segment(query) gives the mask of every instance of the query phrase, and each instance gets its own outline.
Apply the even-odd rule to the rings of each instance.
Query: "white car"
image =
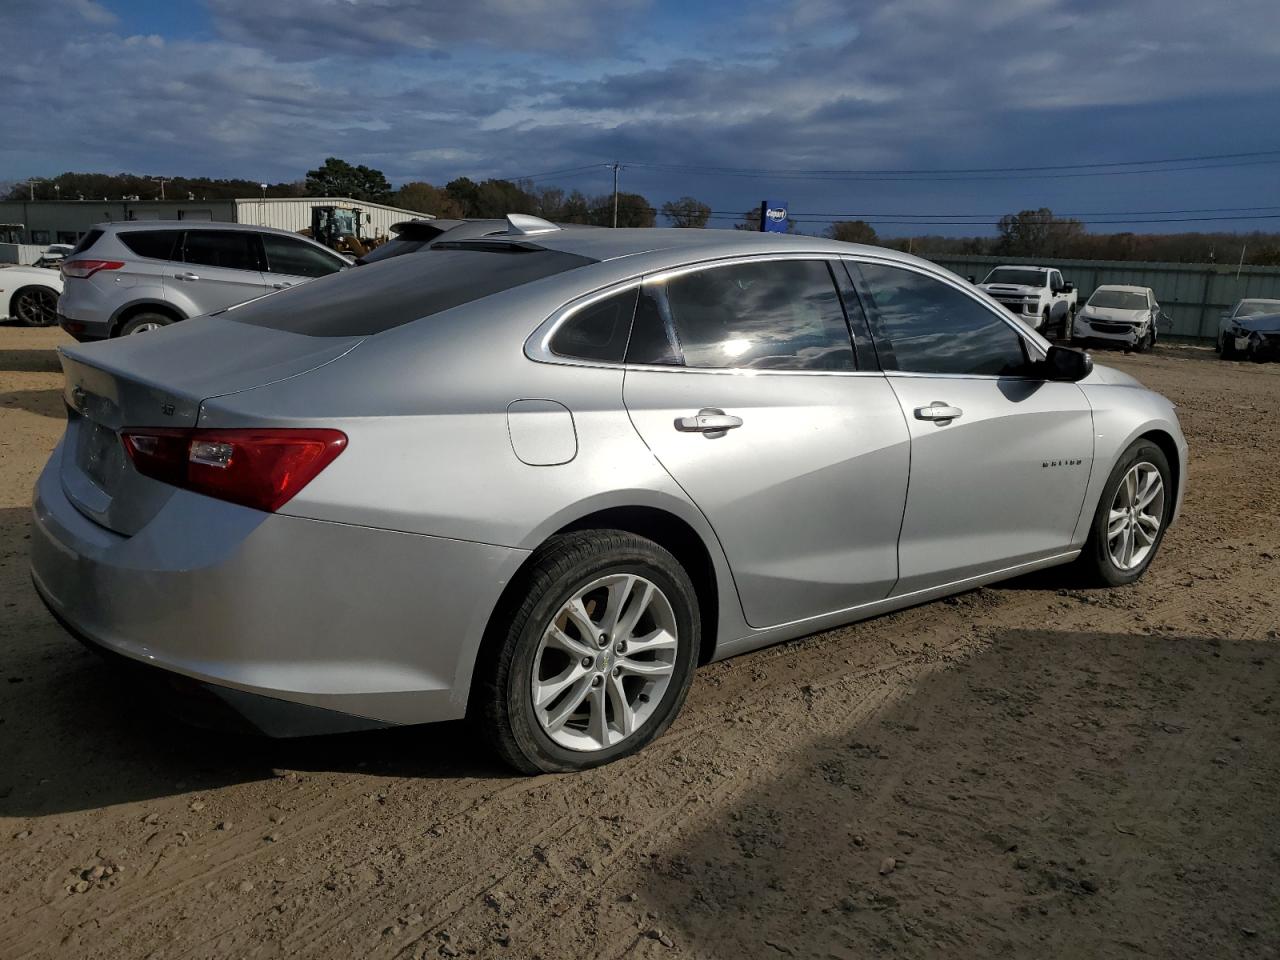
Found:
[[[62,276],[56,269],[28,266],[11,265],[0,267],[0,318],[14,319],[30,326],[49,326],[57,323],[57,304],[63,288]]]
[[[1157,337],[1157,323],[1162,314],[1152,288],[1126,285],[1102,285],[1097,288],[1079,311],[1074,322],[1073,335],[1076,340],[1113,343],[1138,352],[1145,352],[1155,344]]]

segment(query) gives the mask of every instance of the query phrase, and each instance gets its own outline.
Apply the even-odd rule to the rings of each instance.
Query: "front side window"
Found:
[[[310,277],[325,276],[339,271],[345,264],[337,258],[304,241],[272,234],[263,234],[261,238],[264,249],[267,270],[272,273]]]
[[[664,284],[646,283],[639,303],[627,358],[628,363],[668,364],[696,368],[732,368],[831,371],[856,369],[849,329],[830,270],[823,260],[780,260],[737,264],[700,270],[674,277]]]
[[[1000,315],[974,298],[937,279],[907,269],[869,263],[849,264],[861,275],[863,288],[867,295],[881,362],[886,369],[920,373],[994,376],[1017,375],[1025,371],[1027,360],[1022,338]]]
[[[172,260],[176,241],[180,236],[179,231],[161,230],[145,230],[141,231],[123,231],[119,233],[119,239],[131,252],[143,258],[161,260]]]
[[[557,328],[549,343],[550,351],[561,357],[599,362],[618,363],[623,362],[638,293],[637,287],[602,299],[574,312]]]
[[[258,259],[258,243],[256,235],[247,231],[235,231],[194,230],[185,232],[184,259],[186,263],[231,269],[256,271],[260,269]]]

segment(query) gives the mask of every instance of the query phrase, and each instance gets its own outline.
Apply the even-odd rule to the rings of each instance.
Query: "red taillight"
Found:
[[[342,452],[348,440],[344,433],[330,429],[202,429],[136,428],[121,432],[124,445],[136,469],[146,476],[216,498],[273,513],[290,500]]]
[[[60,267],[61,272],[64,277],[75,278],[88,278],[97,272],[104,270],[119,270],[126,264],[124,262],[95,259],[77,259],[70,261],[64,261]]]

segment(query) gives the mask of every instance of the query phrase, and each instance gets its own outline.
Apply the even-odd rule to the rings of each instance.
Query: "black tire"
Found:
[[[57,323],[57,310],[58,292],[52,288],[37,285],[21,288],[12,295],[10,311],[13,317],[28,326],[39,327],[47,327]]]
[[[1234,346],[1234,339],[1224,334],[1220,335],[1219,344],[1219,354],[1221,359],[1226,360],[1234,360],[1238,356]]]
[[[162,327],[172,324],[175,320],[170,316],[157,312],[141,312],[133,316],[120,327],[117,336],[127,336],[142,332],[148,332],[152,329],[152,325]]]
[[[700,641],[699,605],[692,582],[675,557],[656,543],[622,530],[590,530],[556,536],[539,550],[507,595],[511,601],[496,612],[477,665],[469,715],[505,762],[523,773],[562,772],[591,768],[637,752],[667,729],[684,703],[696,667]],[[638,573],[664,592],[676,620],[678,643],[672,676],[659,704],[640,728],[613,747],[587,752],[569,749],[554,742],[536,719],[532,690],[533,668],[539,641],[562,605],[581,588],[610,573]]]
[[[1061,338],[1064,343],[1070,343],[1073,335],[1073,326],[1076,312],[1074,306],[1069,306],[1064,315],[1062,327]]]
[[[1050,332],[1050,325],[1052,321],[1052,317],[1050,309],[1046,308],[1043,313],[1042,322],[1040,329],[1041,334],[1048,339]]]
[[[1174,506],[1175,492],[1172,480],[1172,472],[1164,452],[1152,442],[1140,439],[1132,444],[1119,459],[1111,472],[1098,502],[1088,538],[1077,563],[1077,569],[1087,584],[1095,586],[1120,586],[1132,583],[1140,579],[1158,552]],[[1164,501],[1159,531],[1149,552],[1140,565],[1130,570],[1121,569],[1112,559],[1108,548],[1107,531],[1110,509],[1122,481],[1131,468],[1142,462],[1150,463],[1159,471],[1164,487]]]
[[[1152,339],[1151,332],[1149,331],[1141,337],[1134,346],[1133,350],[1138,353],[1145,353],[1149,351],[1152,344]]]

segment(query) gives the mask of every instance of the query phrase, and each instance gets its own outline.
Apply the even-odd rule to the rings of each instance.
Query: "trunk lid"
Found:
[[[138,532],[172,496],[175,488],[135,472],[119,437],[125,427],[187,428],[197,426],[201,402],[307,373],[348,353],[362,338],[317,338],[237,323],[226,318],[206,317],[184,322],[164,330],[98,343],[63,347],[58,350],[65,378],[64,395],[68,411],[68,425],[62,448],[60,474],[64,490],[79,511],[102,526],[128,536]]]

